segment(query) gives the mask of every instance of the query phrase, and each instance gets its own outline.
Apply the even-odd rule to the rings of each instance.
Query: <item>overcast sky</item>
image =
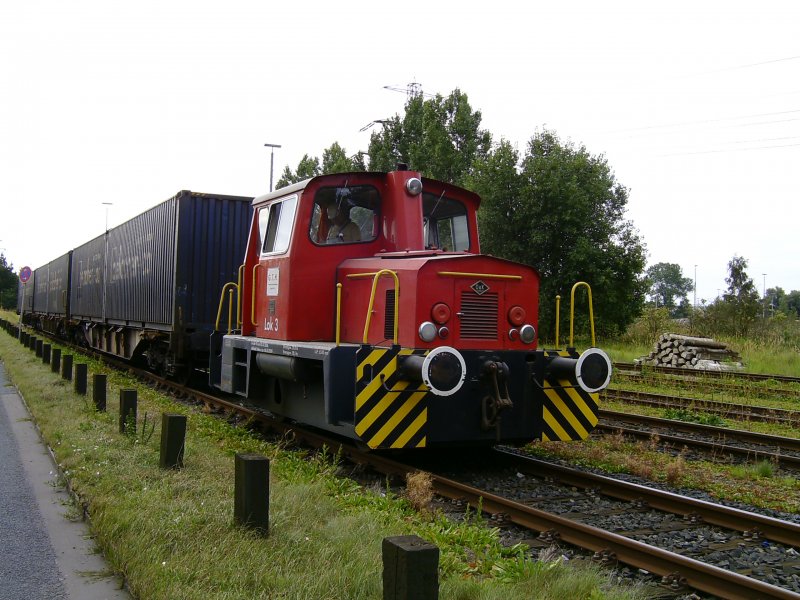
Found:
[[[686,277],[697,278],[697,299],[712,299],[725,287],[726,265],[733,255],[745,256],[755,285],[800,290],[798,227],[800,217],[800,2],[794,0],[671,2],[611,1],[375,2],[170,1],[107,2],[4,1],[0,10],[0,187],[0,249],[16,267],[37,267],[103,232],[107,218],[112,227],[182,190],[248,195],[268,192],[270,155],[263,143],[275,143],[275,181],[286,164],[294,168],[304,153],[318,155],[336,140],[350,153],[368,149],[369,132],[358,131],[369,122],[403,112],[405,94],[385,88],[419,82],[424,92],[447,94],[457,87],[464,91],[494,137],[510,139],[523,152],[530,137],[544,126],[608,159],[619,182],[630,189],[629,215],[647,244],[650,262],[678,262]]]

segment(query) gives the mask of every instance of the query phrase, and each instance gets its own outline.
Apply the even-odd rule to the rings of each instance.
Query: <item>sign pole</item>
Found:
[[[19,273],[19,278],[23,285],[22,296],[22,301],[20,311],[20,324],[19,331],[21,337],[22,330],[22,326],[24,323],[24,313],[26,293],[27,283],[32,275],[32,271],[29,266],[24,266]]]

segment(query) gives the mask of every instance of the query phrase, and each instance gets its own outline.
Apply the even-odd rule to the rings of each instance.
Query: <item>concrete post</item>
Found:
[[[92,385],[93,393],[93,403],[97,411],[106,411],[107,385],[107,375],[103,374],[93,374],[93,381]]]
[[[72,380],[73,355],[63,355],[62,360],[61,371],[63,379],[70,381]]]
[[[234,520],[235,524],[251,528],[268,535],[269,509],[269,461],[266,457],[256,454],[235,454],[235,473]]]
[[[183,468],[183,463],[187,417],[180,414],[162,413],[161,439],[160,454],[160,467],[166,469],[178,469]]]
[[[438,600],[438,572],[439,548],[415,535],[383,538],[382,546],[383,568],[383,600]]]
[[[75,366],[75,372],[74,389],[77,394],[82,395],[86,395],[87,391],[88,364],[83,363],[77,363]]]
[[[138,394],[136,389],[120,389],[120,404],[119,427],[120,433],[129,433],[134,434],[136,429]],[[130,421],[130,430],[128,427],[128,421]]]

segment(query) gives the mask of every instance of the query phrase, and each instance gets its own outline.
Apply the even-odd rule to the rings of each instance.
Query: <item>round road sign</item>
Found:
[[[32,272],[30,267],[26,266],[19,270],[19,278],[22,283],[27,283],[31,276]]]

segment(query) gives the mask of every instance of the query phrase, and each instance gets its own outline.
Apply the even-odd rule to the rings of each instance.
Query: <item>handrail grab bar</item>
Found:
[[[574,347],[574,323],[575,291],[580,286],[586,286],[588,294],[589,308],[589,314],[591,333],[592,347],[596,347],[592,295],[591,288],[589,284],[585,282],[576,282],[572,288],[571,295],[570,331],[570,347]]]
[[[256,272],[259,267],[264,268],[262,264],[258,263],[253,266],[252,273],[251,305],[251,324],[257,327],[258,324],[255,319],[256,297],[255,298],[257,285],[256,284]]]
[[[238,304],[239,291],[239,287],[237,283],[233,282],[229,282],[224,285],[222,289],[218,307],[218,311],[215,326],[215,331],[219,330],[219,325],[221,318],[223,305],[225,300],[225,293],[227,289],[229,295],[228,326],[228,335],[233,331],[231,326],[233,318],[232,310],[233,308],[233,298],[229,297],[236,291],[237,297],[237,302]]]
[[[398,342],[399,288],[399,280],[396,272],[389,269],[382,269],[374,274],[367,314],[363,337],[363,343],[366,344],[368,339],[368,333],[371,321],[378,280],[384,276],[391,276],[394,281],[394,291],[395,295],[393,325],[393,342],[396,346]],[[363,274],[354,274],[347,277],[356,277],[363,276]]]

